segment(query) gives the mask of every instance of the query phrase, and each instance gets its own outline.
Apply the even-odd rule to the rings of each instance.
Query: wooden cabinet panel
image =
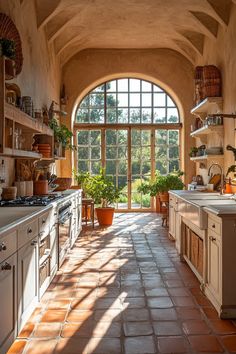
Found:
[[[2,354],[6,353],[8,349],[15,337],[17,333],[17,315],[16,310],[17,306],[17,273],[16,269],[17,263],[17,255],[15,254],[0,264],[0,298],[1,310],[0,333],[0,353]]]
[[[38,246],[38,242],[36,238],[19,250],[18,255],[18,320],[19,328],[21,328],[34,308],[38,300]]]
[[[175,233],[175,211],[173,205],[170,204],[169,207],[169,232],[171,236],[175,239],[176,238]]]
[[[208,226],[209,230],[210,230],[218,234],[219,235],[221,235],[221,223],[217,221],[212,218],[209,217],[208,220]]]
[[[221,271],[222,273],[221,264],[221,245],[220,238],[217,234],[210,231],[208,233],[208,283],[209,287],[214,294],[218,301],[220,300],[221,289],[222,285],[220,280],[221,278]]]
[[[34,237],[38,236],[38,219],[36,218],[34,218],[31,222],[24,224],[23,225],[19,227],[18,234],[18,248],[22,247],[24,245],[34,238]]]
[[[4,235],[0,237],[0,263],[11,255],[17,251],[17,232],[15,231],[13,232],[4,234]]]

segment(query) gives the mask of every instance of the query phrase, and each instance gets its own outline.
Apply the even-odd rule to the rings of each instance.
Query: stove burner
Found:
[[[14,200],[5,201],[1,200],[0,203],[0,207],[13,206],[11,207],[18,206],[45,206],[57,199],[61,198],[62,197],[57,195],[51,194],[48,195],[44,195],[28,197],[20,197]]]

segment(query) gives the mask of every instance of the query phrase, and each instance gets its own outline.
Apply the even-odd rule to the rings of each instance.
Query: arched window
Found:
[[[172,99],[166,92],[156,85],[152,83],[143,80],[130,78],[120,79],[107,82],[99,86],[90,92],[81,102],[76,113],[76,122],[79,123],[102,124],[154,124],[177,123],[179,122],[179,114],[177,106]]]
[[[77,147],[77,158],[75,168],[80,171],[88,171],[92,174],[98,174],[101,167],[105,168],[108,175],[113,176],[115,184],[123,189],[123,194],[116,208],[122,209],[136,209],[153,207],[152,199],[148,196],[142,196],[137,191],[138,185],[143,181],[154,176],[156,169],[163,175],[180,168],[180,118],[178,109],[174,101],[163,89],[152,83],[141,79],[123,78],[106,82],[94,89],[82,99],[76,110],[74,125]]]

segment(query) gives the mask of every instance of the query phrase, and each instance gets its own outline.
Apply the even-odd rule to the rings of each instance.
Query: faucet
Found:
[[[224,191],[224,181],[223,168],[217,163],[212,163],[208,170],[208,176],[210,176],[210,174],[212,167],[214,167],[215,166],[219,168],[221,177],[221,180],[220,193],[222,195]]]

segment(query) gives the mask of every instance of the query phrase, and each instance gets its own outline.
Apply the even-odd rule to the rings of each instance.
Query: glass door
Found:
[[[114,184],[122,190],[121,195],[118,201],[115,205],[116,209],[129,209],[128,186],[128,129],[106,129],[106,141],[105,145],[106,153],[105,158],[106,174],[112,176],[114,180]]]
[[[130,158],[131,170],[130,168],[131,192],[130,198],[131,200],[130,205],[131,209],[147,209],[151,208],[151,200],[150,195],[144,195],[138,192],[138,186],[143,182],[150,179],[152,175],[152,129],[131,129],[131,141]]]

